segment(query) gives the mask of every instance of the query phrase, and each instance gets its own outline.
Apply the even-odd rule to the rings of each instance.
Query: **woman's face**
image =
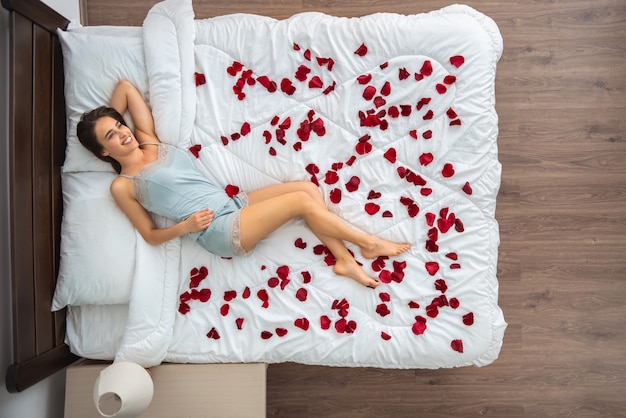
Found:
[[[103,149],[102,156],[114,156],[129,149],[133,149],[136,147],[137,143],[130,129],[113,118],[105,116],[97,120],[95,126],[95,132],[98,142],[102,145]]]

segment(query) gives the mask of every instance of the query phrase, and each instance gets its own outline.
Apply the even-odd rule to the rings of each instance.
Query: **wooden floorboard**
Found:
[[[496,94],[499,119],[499,155],[504,169],[496,213],[501,233],[498,273],[500,284],[500,303],[509,324],[499,360],[487,367],[440,370],[391,370],[314,367],[288,363],[268,367],[267,415],[274,417],[468,417],[482,415],[498,417],[626,417],[626,241],[626,2],[622,0],[534,0],[519,2],[500,0],[478,0],[465,2],[495,19],[504,37],[504,52],[497,71]],[[196,0],[193,5],[198,18],[237,12],[258,13],[282,19],[300,11],[319,11],[342,16],[358,16],[376,12],[418,13],[440,8],[452,3],[441,0],[422,1],[410,0],[269,0]],[[84,0],[88,24],[140,25],[153,0]]]

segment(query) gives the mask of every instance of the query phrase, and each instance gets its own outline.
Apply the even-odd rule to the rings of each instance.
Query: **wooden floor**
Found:
[[[503,35],[505,48],[498,69],[496,92],[500,122],[499,151],[504,173],[496,209],[501,232],[499,267],[500,303],[509,324],[499,360],[487,367],[429,371],[413,370],[343,369],[286,364],[268,367],[268,416],[291,417],[467,417],[481,415],[504,417],[626,416],[626,0],[532,0],[517,2],[502,0],[470,0],[466,3],[495,19]],[[300,11],[320,11],[343,16],[357,16],[380,11],[408,13],[431,11],[453,2],[441,0],[223,0],[207,1],[193,0],[197,18],[236,12],[258,13],[283,18]],[[154,0],[83,0],[88,24],[139,25]]]

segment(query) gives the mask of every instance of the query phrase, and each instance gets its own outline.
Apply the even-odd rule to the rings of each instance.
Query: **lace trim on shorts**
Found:
[[[240,218],[241,210],[240,208],[234,215],[232,237],[232,246],[235,253],[239,256],[245,256],[249,254],[242,246],[241,243]],[[237,196],[240,200],[242,204],[242,208],[249,206],[249,200],[247,194],[244,192],[240,192]]]

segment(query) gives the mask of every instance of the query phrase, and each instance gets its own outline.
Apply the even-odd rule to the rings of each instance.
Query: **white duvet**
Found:
[[[332,259],[301,221],[292,221],[258,245],[248,258],[223,259],[207,253],[186,237],[155,248],[138,240],[136,273],[126,329],[116,358],[153,366],[161,362],[294,362],[338,366],[373,366],[391,368],[434,368],[489,364],[498,357],[506,324],[499,306],[496,272],[499,233],[494,214],[500,178],[494,88],[495,73],[503,42],[494,21],[467,6],[454,5],[432,13],[408,16],[384,14],[348,19],[307,12],[282,21],[254,15],[232,15],[195,21],[190,2],[175,1],[157,4],[144,21],[143,31],[150,96],[160,139],[188,150],[206,177],[232,192],[298,179],[317,182],[331,210],[358,229],[392,240],[412,243],[409,252],[390,259],[365,260],[356,248],[349,247],[365,270],[382,282],[375,291],[332,273]]]

